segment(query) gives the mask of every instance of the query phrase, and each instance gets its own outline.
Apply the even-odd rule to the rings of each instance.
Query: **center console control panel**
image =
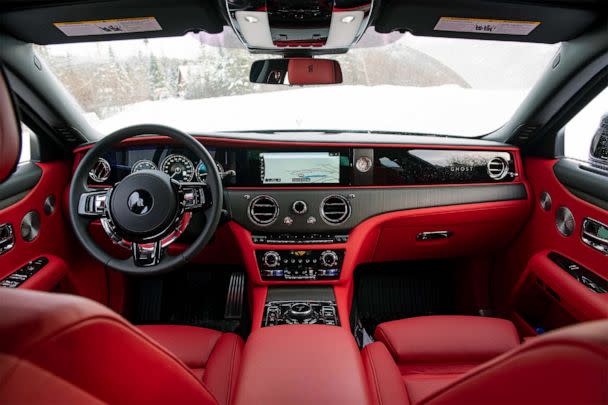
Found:
[[[317,324],[337,326],[340,325],[335,302],[331,301],[271,301],[266,303],[265,308],[263,322],[263,327],[287,324]]]
[[[262,250],[256,251],[256,255],[261,278],[266,281],[289,280],[334,280],[339,278],[344,258],[344,249],[329,250]]]

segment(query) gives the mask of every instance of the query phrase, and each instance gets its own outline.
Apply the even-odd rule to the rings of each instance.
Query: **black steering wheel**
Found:
[[[78,239],[90,254],[105,265],[122,272],[134,274],[159,274],[174,270],[186,263],[204,248],[215,231],[220,220],[223,201],[222,183],[215,162],[204,146],[193,137],[173,128],[157,125],[139,125],[118,130],[96,143],[81,160],[72,179],[69,196],[69,212],[71,225]],[[143,170],[130,174],[111,187],[94,189],[86,186],[89,172],[98,159],[114,145],[123,140],[140,135],[161,135],[173,139],[202,161],[207,169],[206,182],[179,182],[160,170]],[[203,229],[193,242],[184,252],[174,256],[167,255],[166,250],[185,230],[194,211],[201,211],[205,217]],[[114,243],[131,250],[131,258],[121,259],[113,257],[98,247],[88,230],[90,221],[100,219],[104,231]]]

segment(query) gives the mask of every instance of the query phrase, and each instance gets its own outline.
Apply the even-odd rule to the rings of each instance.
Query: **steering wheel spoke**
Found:
[[[109,196],[113,188],[103,188],[105,189],[87,192],[83,192],[80,196],[78,206],[78,214],[81,216],[93,219],[103,217],[109,202]]]
[[[207,197],[208,193],[208,185],[203,182],[192,182],[184,183],[174,182],[178,190],[181,197],[181,203],[183,206],[185,211],[193,211],[201,209],[205,209],[211,206],[211,199]]]
[[[142,244],[136,243],[132,243],[131,246],[133,260],[135,265],[139,267],[146,267],[153,266],[159,263],[162,259],[163,251],[161,243],[163,241],[159,240],[151,243],[151,248],[147,243],[145,248]]]

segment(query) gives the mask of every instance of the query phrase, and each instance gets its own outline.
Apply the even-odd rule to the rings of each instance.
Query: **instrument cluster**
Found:
[[[207,175],[208,169],[204,162],[199,159],[191,157],[182,151],[173,149],[169,147],[140,148],[119,149],[114,150],[99,158],[89,173],[89,184],[94,185],[111,185],[129,175],[144,170],[160,170],[179,182],[205,182]],[[215,161],[221,176],[224,171],[222,163]],[[210,149],[210,153],[215,157],[215,150]]]
[[[160,170],[169,175],[171,178],[181,182],[191,182],[196,176],[196,180],[200,181],[204,181],[207,173],[207,169],[203,162],[199,162],[195,169],[193,162],[185,156],[180,154],[171,154],[165,158],[158,167],[153,161],[146,159],[137,161],[131,168],[131,173],[133,173],[144,170]]]

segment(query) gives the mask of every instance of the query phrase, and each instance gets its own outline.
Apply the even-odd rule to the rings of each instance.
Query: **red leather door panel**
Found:
[[[68,268],[67,257],[70,247],[66,241],[66,224],[62,209],[62,193],[70,178],[69,164],[62,162],[36,163],[42,169],[42,174],[38,182],[22,199],[0,211],[0,224],[10,224],[13,228],[15,240],[14,247],[0,256],[0,281],[29,262],[40,257],[46,257],[50,262],[18,288],[24,288],[42,290],[52,290],[66,273]],[[25,215],[33,210],[40,216],[40,232],[34,240],[28,242],[21,235],[21,222]],[[52,213],[46,214],[44,210],[44,202],[49,196],[53,196],[55,200],[55,207]]]
[[[581,229],[583,220],[588,217],[604,223],[608,223],[608,212],[573,195],[556,177],[553,168],[557,161],[552,159],[529,158],[525,159],[525,171],[532,188],[533,206],[532,215],[523,230],[508,250],[493,276],[494,295],[505,311],[514,315],[514,320],[524,335],[534,335],[534,330],[520,317],[522,313],[534,314],[533,318],[544,320],[555,327],[608,316],[608,311],[597,311],[604,304],[608,304],[608,294],[601,294],[591,291],[569,274],[547,258],[548,253],[555,252],[585,267],[604,279],[608,279],[608,257],[582,242],[581,237]],[[563,236],[556,228],[556,211],[563,206],[569,208],[575,218],[575,229],[571,236]],[[541,192],[549,193],[552,200],[552,207],[548,211],[541,207],[539,201]],[[531,307],[542,305],[546,306],[546,315],[540,314]]]

